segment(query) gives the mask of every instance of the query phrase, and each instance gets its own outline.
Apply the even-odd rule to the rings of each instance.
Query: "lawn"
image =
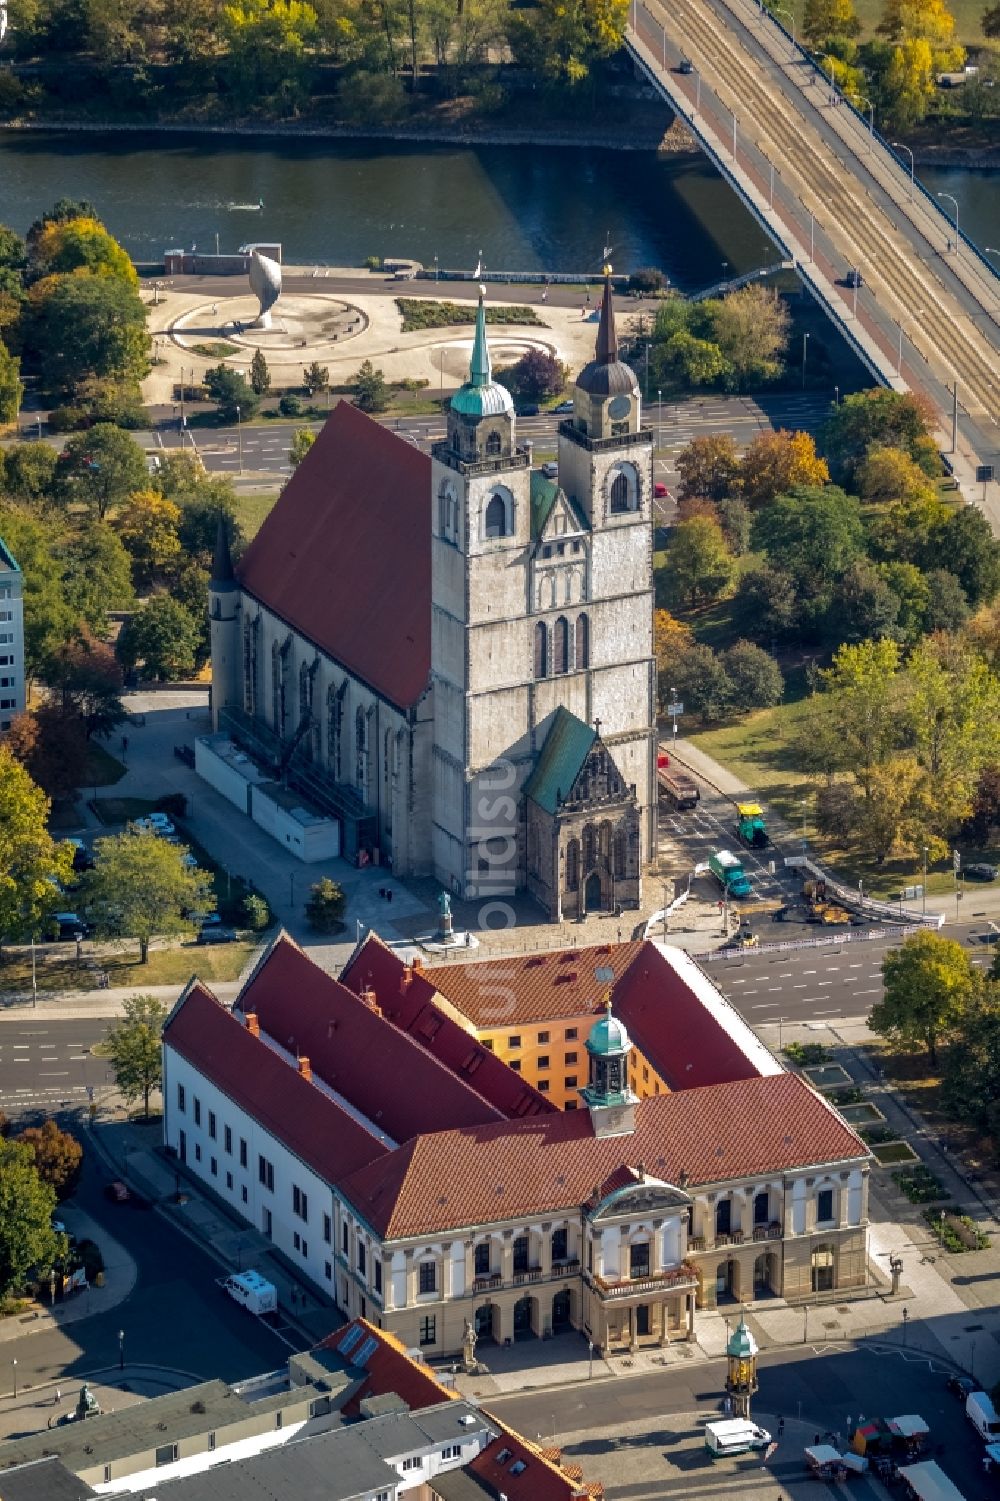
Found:
[[[35,972],[38,992],[46,994],[98,990],[98,978],[102,968],[109,974],[111,987],[127,987],[139,990],[155,985],[184,984],[194,972],[205,981],[225,981],[237,978],[257,947],[257,942],[243,941],[222,945],[201,946],[189,941],[172,947],[152,948],[147,965],[139,965],[137,957],[137,944],[130,943],[123,950],[108,951],[77,966],[72,945],[37,947]],[[0,961],[0,995],[30,994],[32,983],[30,952],[20,951]]]
[[[400,297],[395,300],[402,319],[402,332],[457,326],[470,325],[475,321],[476,304],[472,302],[461,304],[455,302]],[[486,308],[486,320],[487,324],[545,326],[534,307],[523,305],[491,305]]]
[[[123,763],[109,753],[99,744],[89,740],[80,786],[88,789],[116,784],[125,774],[127,769]]]
[[[236,520],[247,539],[254,537],[278,498],[277,493],[270,491],[248,493],[240,490],[236,495],[235,510]]]
[[[108,827],[123,824],[146,816],[156,809],[156,800],[131,797],[96,797],[91,800],[90,805],[101,823]]]

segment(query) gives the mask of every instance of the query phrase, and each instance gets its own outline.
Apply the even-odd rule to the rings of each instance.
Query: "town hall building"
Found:
[[[399,877],[432,875],[452,895],[487,901],[527,890],[553,920],[638,905],[642,870],[655,850],[655,666],[652,635],[652,432],[643,426],[637,376],[619,357],[611,289],[606,281],[594,358],[575,381],[572,415],[559,425],[557,480],[533,468],[530,444],[519,443],[512,396],[492,376],[483,299],[479,302],[468,379],[451,400],[445,436],[428,455],[347,403],[340,403],[235,568],[221,534],[210,587],[214,749],[258,768],[273,789],[339,827],[339,849],[347,858],[387,863]]]

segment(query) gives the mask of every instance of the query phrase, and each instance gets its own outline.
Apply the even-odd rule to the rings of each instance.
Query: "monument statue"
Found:
[[[99,1404],[86,1383],[81,1389],[76,1408],[75,1415],[78,1420],[84,1420],[90,1417],[99,1416],[101,1411]]]
[[[469,1373],[474,1372],[478,1366],[475,1357],[475,1351],[478,1338],[474,1327],[467,1317],[464,1322],[462,1342],[464,1369]]]
[[[267,329],[271,328],[271,310],[280,296],[282,285],[282,269],[280,264],[253,248],[250,252],[248,272],[251,289],[258,299],[260,306],[259,315],[253,324],[254,328]]]
[[[453,924],[450,894],[443,890],[438,898],[439,914],[439,923],[436,937],[439,942],[450,943],[454,941]]]

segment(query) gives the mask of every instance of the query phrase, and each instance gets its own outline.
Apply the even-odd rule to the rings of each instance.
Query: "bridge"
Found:
[[[981,466],[1000,465],[1000,276],[972,242],[960,233],[956,220],[916,179],[911,156],[905,161],[874,129],[873,112],[866,118],[843,96],[772,12],[753,0],[631,0],[626,44],[639,68],[671,106],[879,383],[925,395],[937,415],[936,437],[966,498],[978,502],[1000,534],[1000,484],[982,478]],[[848,285],[850,271],[860,271],[863,285]]]

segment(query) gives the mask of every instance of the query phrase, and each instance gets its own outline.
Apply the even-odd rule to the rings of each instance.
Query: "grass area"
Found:
[[[101,823],[107,827],[125,823],[146,816],[156,809],[156,800],[128,797],[98,797],[91,800],[91,807]]]
[[[884,1119],[882,1112],[874,1105],[868,1102],[838,1105],[838,1109],[849,1125],[856,1127],[873,1124]]]
[[[148,964],[138,964],[137,943],[124,950],[108,952],[77,965],[73,945],[63,945],[58,949],[39,946],[36,950],[35,979],[38,991],[45,994],[97,990],[100,971],[107,970],[111,987],[127,987],[139,990],[152,985],[184,984],[194,972],[205,980],[225,981],[237,978],[257,946],[256,941],[241,941],[225,945],[199,946],[192,940],[175,946],[151,949]],[[19,951],[0,961],[0,995],[29,995],[32,987],[31,953]]]
[[[248,540],[254,537],[278,498],[277,493],[270,491],[259,493],[249,493],[241,491],[237,493],[235,504],[235,515],[238,523]]]
[[[470,325],[475,321],[476,307],[474,303],[461,304],[433,299],[400,298],[394,299],[402,318],[402,332],[455,326]],[[533,307],[520,305],[486,307],[486,320],[488,324],[546,326]]]
[[[229,356],[240,352],[240,347],[226,340],[219,340],[195,344],[191,346],[192,352],[204,358],[211,359],[223,359]]]
[[[917,1155],[907,1143],[902,1141],[891,1141],[887,1143],[873,1145],[871,1149],[874,1156],[880,1165],[884,1166],[898,1163],[912,1162],[917,1160]]]
[[[87,788],[112,785],[118,782],[126,773],[127,768],[123,763],[109,753],[100,745],[90,741],[87,746],[87,751],[84,764],[84,773],[81,779],[81,786]]]

